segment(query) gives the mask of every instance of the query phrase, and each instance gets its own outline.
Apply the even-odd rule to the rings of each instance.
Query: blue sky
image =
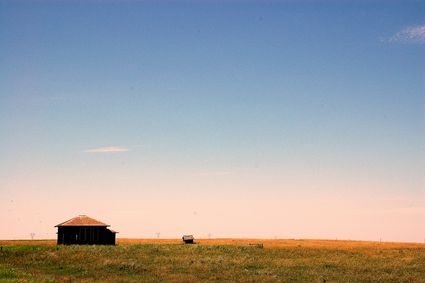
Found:
[[[220,236],[304,237],[376,239],[382,237],[393,240],[422,241],[424,234],[418,235],[425,211],[424,173],[425,111],[425,4],[420,1],[206,1],[142,2],[132,1],[87,2],[81,1],[0,1],[0,165],[0,219],[3,225],[18,223],[15,230],[0,233],[0,238],[29,237],[29,232],[20,226],[31,227],[41,237],[53,237],[55,224],[82,213],[114,223],[124,236],[153,236],[157,230],[170,237],[179,236],[183,229],[168,223],[183,208],[200,222],[183,222],[181,226],[201,235],[211,233]],[[262,233],[247,223],[238,228],[231,223],[249,217],[253,206],[264,212],[253,226],[263,225]],[[384,223],[379,231],[372,230],[389,212],[405,228],[404,234],[394,223]],[[321,210],[320,202],[330,209],[319,226],[308,211]],[[222,207],[228,218],[227,222],[204,210]],[[340,214],[359,226],[344,228],[343,220],[331,218]],[[141,228],[132,227],[129,220],[144,219],[147,224]],[[287,223],[278,219],[285,213],[300,215]],[[290,223],[303,223],[289,230]],[[332,232],[325,232],[324,227],[332,227]],[[267,222],[272,214],[278,217]]]

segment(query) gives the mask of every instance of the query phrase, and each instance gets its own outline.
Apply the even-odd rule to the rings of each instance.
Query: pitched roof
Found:
[[[183,235],[182,239],[185,240],[194,240],[194,236],[192,235]]]
[[[78,216],[73,218],[57,225],[54,227],[71,226],[104,226],[106,227],[111,225],[109,225],[89,217],[85,215],[80,215]]]

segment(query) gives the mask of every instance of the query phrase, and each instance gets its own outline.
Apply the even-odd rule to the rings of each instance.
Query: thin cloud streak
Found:
[[[112,146],[108,147],[102,147],[98,148],[90,149],[83,151],[86,153],[116,153],[125,152],[129,151],[129,149],[124,147],[116,146]]]
[[[425,24],[421,25],[407,27],[402,30],[398,32],[389,39],[389,42],[393,42],[412,43],[425,43]]]

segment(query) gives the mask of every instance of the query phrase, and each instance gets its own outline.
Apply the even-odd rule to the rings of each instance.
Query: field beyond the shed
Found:
[[[118,246],[56,246],[54,240],[14,241],[0,241],[0,282],[142,282],[299,282],[425,282],[425,245],[408,243],[388,243],[353,241],[299,240],[231,239],[199,239],[195,245],[183,245],[180,240],[170,239],[118,239]],[[263,248],[251,244],[263,244]]]

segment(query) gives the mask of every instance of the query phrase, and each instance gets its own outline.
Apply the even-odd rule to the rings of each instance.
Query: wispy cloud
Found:
[[[102,147],[98,148],[90,149],[83,151],[86,153],[116,153],[125,152],[129,151],[129,149],[124,147],[118,146],[111,146],[107,147]]]
[[[393,42],[412,43],[425,43],[425,24],[421,25],[407,27],[398,32],[392,36],[389,40],[389,42]]]

